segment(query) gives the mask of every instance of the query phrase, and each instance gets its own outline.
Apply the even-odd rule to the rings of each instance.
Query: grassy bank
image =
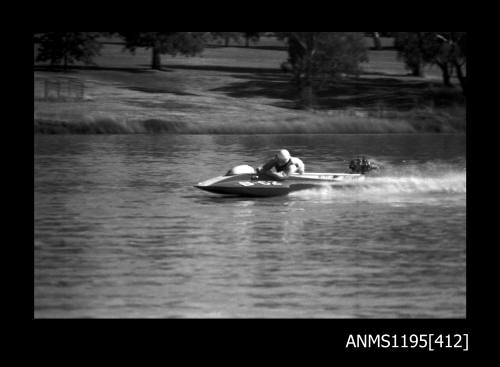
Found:
[[[40,133],[306,133],[357,133],[465,132],[465,102],[458,89],[444,89],[440,87],[439,72],[434,69],[428,70],[428,78],[422,80],[409,77],[392,50],[370,51],[370,62],[364,65],[365,73],[358,78],[346,78],[331,84],[328,89],[318,94],[315,109],[311,111],[300,109],[299,97],[289,82],[290,76],[282,72],[279,66],[286,58],[286,50],[271,43],[264,42],[254,47],[208,47],[201,56],[189,58],[183,57],[163,57],[164,70],[154,71],[149,69],[150,51],[140,50],[134,55],[122,52],[122,45],[106,44],[100,57],[96,58],[96,67],[76,66],[65,72],[54,72],[42,65],[35,66],[35,80],[53,80],[61,76],[84,82],[83,100],[52,100],[38,99],[41,90],[35,85],[34,120],[35,132]]]

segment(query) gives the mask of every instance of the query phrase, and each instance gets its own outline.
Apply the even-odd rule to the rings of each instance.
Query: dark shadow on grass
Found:
[[[287,48],[284,44],[283,46],[277,45],[252,45],[248,46],[235,44],[230,44],[226,46],[222,44],[216,45],[218,44],[209,44],[211,45],[206,45],[205,48],[217,48],[215,49],[223,48],[221,49],[228,48],[236,48],[251,49],[266,50],[285,51],[288,49]]]
[[[362,75],[365,76],[379,76],[391,78],[410,78],[416,80],[414,81],[419,81],[420,77],[413,76],[411,73],[399,74],[388,73],[382,72],[363,72]]]
[[[63,72],[67,71],[69,73],[76,70],[93,71],[111,71],[135,73],[151,73],[159,71],[166,72],[172,72],[175,70],[188,70],[211,71],[230,73],[254,73],[258,72],[277,73],[283,73],[278,66],[275,68],[261,68],[229,66],[207,65],[184,65],[180,64],[162,65],[160,70],[153,70],[150,65],[141,64],[136,67],[114,67],[91,65],[69,65],[66,70],[63,66],[38,65],[34,65],[34,71],[59,72]]]
[[[388,51],[386,50],[394,51],[397,49],[393,46],[383,46],[379,48],[374,48],[376,47],[372,46],[368,48],[370,49],[368,50],[373,51]]]
[[[72,65],[67,67],[67,69],[61,66],[39,65],[34,65],[34,71],[55,72],[59,73],[64,72],[70,73],[73,71],[77,71],[81,70],[86,71],[112,71],[134,73],[146,73],[154,71],[149,67],[132,67],[107,67],[92,65]],[[168,69],[164,71],[169,71]]]
[[[243,67],[234,66],[204,65],[189,65],[174,64],[170,65],[163,65],[166,70],[170,69],[179,70],[188,70],[207,71],[211,71],[229,73],[270,73],[283,74],[283,73],[278,66],[275,68],[265,68]]]
[[[255,46],[251,46],[247,47],[250,48],[262,50],[271,50],[282,51],[286,51],[289,49],[285,46],[270,46],[272,45],[267,46],[261,45],[263,46],[256,45]]]
[[[229,47],[248,49],[265,50],[283,51],[287,51],[287,47],[286,46],[282,46],[276,45],[275,46],[271,45],[252,45],[248,46],[242,45],[233,45]]]
[[[184,92],[178,89],[166,87],[141,86],[124,86],[123,88],[131,90],[136,91],[147,93],[151,93],[155,94],[160,93],[168,93],[177,95],[182,96],[196,96],[196,94],[195,94]]]
[[[301,108],[298,98],[298,92],[290,82],[291,74],[286,74],[278,68],[262,68],[242,67],[207,65],[168,65],[169,68],[176,70],[210,71],[228,73],[228,76],[242,80],[242,82],[235,82],[223,87],[211,89],[211,91],[218,91],[230,96],[238,98],[266,97],[282,100],[272,105],[287,108],[296,109]]]
[[[316,109],[336,109],[357,108],[401,110],[403,111],[422,106],[442,107],[451,105],[462,104],[466,101],[458,88],[443,88],[440,84],[427,81],[417,81],[386,77],[376,78],[351,77],[339,79],[330,83],[322,90],[316,93]],[[281,100],[270,104],[279,107],[296,109],[301,107],[299,93],[295,87],[290,81],[290,75],[278,72],[260,72],[251,74],[235,74],[231,76],[242,80],[212,90],[222,92],[232,97],[239,98],[247,98],[262,97]]]
[[[378,72],[369,72],[362,74],[360,78],[352,77],[340,78],[330,83],[322,90],[316,93],[316,108],[323,109],[368,108],[406,110],[420,106],[442,106],[464,103],[463,98],[457,89],[442,88],[442,84],[405,75],[395,75]],[[239,81],[231,83],[225,86],[212,89],[213,91],[222,92],[229,96],[237,98],[255,98],[262,97],[280,100],[270,104],[275,106],[294,109],[301,108],[299,93],[291,81],[291,75],[282,71],[278,68],[263,68],[241,67],[209,65],[175,65],[168,65],[169,69],[178,70],[209,71],[228,73]]]

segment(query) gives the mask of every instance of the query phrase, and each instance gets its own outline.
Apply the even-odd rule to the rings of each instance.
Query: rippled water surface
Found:
[[[109,135],[105,136],[35,135],[35,269],[34,288],[36,317],[326,317],[330,318],[385,317],[465,317],[466,275],[466,182],[465,135]],[[259,165],[283,146],[305,162],[307,171],[326,172],[345,171],[349,159],[359,154],[364,154],[384,164],[383,174],[348,187],[322,188],[274,198],[226,198],[192,188],[198,182],[224,173],[231,167],[240,164]]]

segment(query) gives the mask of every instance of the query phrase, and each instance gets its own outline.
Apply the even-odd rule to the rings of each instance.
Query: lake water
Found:
[[[34,317],[153,317],[222,318],[275,317],[378,318],[465,317],[466,287],[466,136],[460,135],[35,135]],[[305,162],[307,172],[345,172],[350,159],[361,153],[384,164],[383,174],[345,188],[321,188],[273,198],[226,198],[192,188],[196,183],[225,173],[229,168],[241,164],[259,165],[281,148],[286,148]]]

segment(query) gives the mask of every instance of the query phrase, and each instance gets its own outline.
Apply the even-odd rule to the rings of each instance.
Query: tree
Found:
[[[289,58],[288,60],[292,66],[293,80],[302,94],[306,106],[311,107],[314,99],[314,90],[319,90],[328,82],[334,79],[341,73],[356,74],[360,72],[359,64],[367,59],[367,52],[362,32],[280,32],[276,37],[287,40]]]
[[[50,61],[50,65],[58,65],[62,63],[67,70],[68,65],[80,61],[86,64],[93,64],[92,58],[100,53],[101,44],[96,40],[99,36],[99,32],[47,32],[45,33],[37,33],[34,38],[35,42],[39,43],[38,55],[35,61]]]
[[[413,76],[424,76],[423,69],[424,65],[434,64],[438,66],[442,72],[443,84],[452,87],[451,78],[452,71],[455,70],[463,91],[465,92],[465,88],[466,78],[463,71],[463,67],[466,62],[466,32],[396,32],[395,46],[398,51],[398,58],[403,59],[406,65],[412,72]]]
[[[433,35],[429,35],[430,32],[395,32],[395,47],[398,52],[398,59],[403,60],[406,66],[411,72],[413,76],[422,77],[424,76],[424,66],[431,63],[436,52],[435,45],[435,40],[433,39]]]
[[[125,48],[134,53],[137,48],[141,47],[152,50],[151,68],[158,70],[161,68],[161,54],[167,54],[173,56],[180,54],[191,56],[195,55],[203,50],[205,42],[205,33],[201,32],[117,32],[125,39]]]
[[[223,39],[225,47],[228,47],[230,39],[236,42],[239,42],[241,32],[210,32],[212,38],[217,39]]]
[[[443,69],[442,65],[446,65],[447,69],[453,68],[456,70],[456,74],[464,94],[465,96],[466,88],[466,76],[463,69],[466,65],[467,45],[466,32],[436,32],[436,38],[440,44],[436,63]]]
[[[461,85],[464,96],[467,89],[467,76],[462,68],[466,68],[467,58],[467,36],[466,32],[452,32],[451,40],[452,40],[454,44],[454,48],[453,50],[454,54],[454,58],[453,62],[457,72],[457,76]]]
[[[249,44],[250,40],[254,42],[256,42],[259,40],[261,32],[242,32],[243,35],[245,39],[245,47],[249,47]]]

